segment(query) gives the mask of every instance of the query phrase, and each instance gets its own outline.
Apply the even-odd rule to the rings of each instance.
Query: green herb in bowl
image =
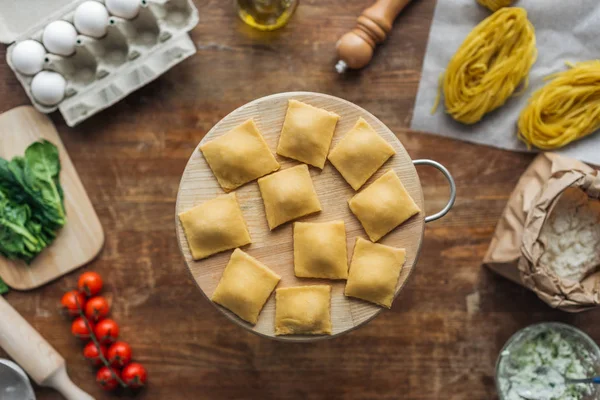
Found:
[[[500,400],[589,400],[598,398],[597,388],[591,384],[569,383],[567,379],[579,379],[597,375],[600,368],[600,349],[587,335],[573,327],[559,323],[542,323],[525,328],[511,337],[499,355],[496,371],[496,381]]]

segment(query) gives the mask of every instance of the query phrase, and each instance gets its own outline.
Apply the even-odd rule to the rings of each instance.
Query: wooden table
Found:
[[[236,398],[287,399],[495,399],[494,366],[500,348],[514,331],[536,321],[557,320],[575,324],[600,341],[600,326],[594,322],[595,311],[575,316],[552,310],[530,292],[480,267],[498,218],[513,187],[533,157],[408,131],[435,0],[415,1],[400,18],[389,39],[366,70],[339,76],[334,71],[336,40],[351,27],[368,0],[303,0],[288,27],[268,35],[251,30],[238,20],[229,0],[197,0],[201,22],[191,34],[200,52],[153,83],[77,127],[68,128],[57,113],[52,116],[102,222],[107,238],[103,253],[88,267],[104,275],[114,318],[121,323],[121,337],[132,345],[136,359],[148,367],[150,386],[135,397],[139,399],[232,399]],[[395,132],[413,158],[432,158],[445,164],[455,176],[459,195],[451,215],[427,226],[421,256],[415,272],[389,312],[384,312],[367,326],[337,339],[310,344],[288,344],[262,339],[230,323],[202,296],[185,268],[174,234],[174,205],[180,177],[188,157],[210,127],[235,108],[255,98],[292,89],[322,92],[345,98],[371,111]],[[76,272],[40,289],[25,293],[12,292],[5,297],[67,360],[69,373],[76,383],[99,399],[111,399],[94,383],[94,370],[81,355],[81,344],[70,335],[70,324],[56,311],[62,293],[76,285]],[[3,60],[0,65],[0,113],[28,102],[26,95]],[[429,212],[437,211],[446,202],[448,191],[444,179],[434,169],[419,169]],[[37,388],[38,399],[60,399],[54,391]],[[0,49],[0,59],[5,60],[5,48]]]

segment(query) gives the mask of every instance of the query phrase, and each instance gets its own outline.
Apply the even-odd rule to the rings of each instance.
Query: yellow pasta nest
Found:
[[[528,19],[526,11],[521,8],[503,8],[481,22],[467,37],[449,63],[446,71],[440,79],[440,86],[444,93],[446,111],[456,120],[465,124],[473,124],[481,120],[484,115],[502,106],[521,84],[526,88],[528,83],[528,74],[537,57],[534,27]],[[434,111],[439,103],[439,92]]]
[[[513,2],[513,0],[477,0],[477,2],[481,5],[486,7],[492,11],[496,11],[504,7],[509,7]]]
[[[533,94],[520,116],[518,123],[518,135],[529,147],[534,146],[543,150],[551,150],[560,148],[574,141],[582,138],[592,133],[600,128],[600,60],[595,60],[571,65],[572,69],[549,76],[551,82]]]

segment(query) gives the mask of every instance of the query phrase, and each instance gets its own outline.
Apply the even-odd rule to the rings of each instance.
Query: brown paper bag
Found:
[[[600,273],[591,274],[580,283],[561,280],[551,269],[539,262],[545,246],[539,239],[543,225],[560,195],[569,187],[576,187],[586,192],[589,197],[600,198],[600,178],[597,171],[578,161],[551,153],[546,153],[538,156],[522,176],[512,194],[497,226],[489,248],[483,262],[487,267],[501,275],[532,290],[550,306],[571,312],[583,311],[600,304]]]

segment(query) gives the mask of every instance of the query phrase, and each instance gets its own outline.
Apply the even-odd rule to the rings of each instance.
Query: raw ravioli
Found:
[[[252,118],[221,136],[199,147],[223,190],[229,192],[251,181],[278,170],[280,166],[271,152]]]
[[[306,278],[346,279],[348,275],[347,250],[346,247],[346,234],[344,220],[321,223],[308,223],[298,222],[294,223],[293,237],[294,249],[294,267],[296,277]]]
[[[395,290],[402,267],[405,261],[406,255],[405,249],[401,249],[370,242],[359,237],[356,241],[348,278],[345,290],[345,295],[362,299],[385,307],[390,308],[394,298]]]
[[[277,150],[277,154],[309,164],[322,169],[324,166],[337,123],[340,117],[336,114],[295,100],[289,100],[288,107],[281,134]]]
[[[251,243],[251,239],[235,193],[216,197],[180,214],[178,214],[194,260],[202,259],[214,254]]]
[[[414,215],[420,212],[419,208],[403,186],[399,178],[393,170],[389,170],[374,182],[350,199],[348,203],[351,210],[361,223],[371,241],[376,242],[395,228]]]
[[[264,305],[280,280],[280,276],[271,270],[266,266],[240,249],[236,249],[232,254],[230,260],[225,269],[211,300],[225,307],[244,320],[252,324],[256,324],[259,315]]]
[[[262,198],[264,203],[266,216],[269,227],[272,230],[278,226],[287,222],[315,212],[321,211],[321,206],[314,188],[313,183],[308,168],[305,163],[291,168],[283,170],[259,179],[258,183]]]
[[[393,147],[389,144],[361,117],[360,117],[355,125],[340,141],[329,154],[328,159],[340,173],[342,176],[354,190],[359,190],[366,182],[389,158],[395,154]]]
[[[281,335],[302,334],[304,335],[331,334],[332,328],[330,311],[331,295],[331,287],[327,285],[316,285],[312,286],[302,286],[276,289],[276,296],[275,335]]]

